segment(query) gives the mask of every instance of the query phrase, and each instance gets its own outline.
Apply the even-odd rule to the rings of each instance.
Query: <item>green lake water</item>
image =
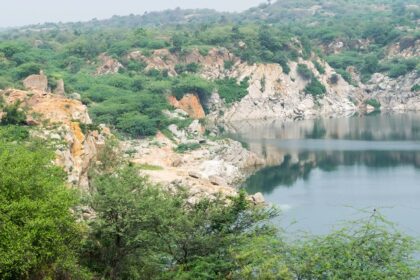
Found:
[[[358,116],[343,118],[310,120],[289,122],[271,121],[243,122],[232,125],[229,130],[233,137],[241,141],[253,151],[269,160],[270,166],[258,172],[249,178],[243,187],[250,193],[262,192],[268,202],[278,206],[283,211],[278,223],[291,230],[303,230],[318,234],[326,233],[342,221],[356,219],[361,216],[363,211],[369,212],[378,209],[389,219],[399,225],[400,229],[413,236],[420,236],[420,114],[376,114],[367,116]]]

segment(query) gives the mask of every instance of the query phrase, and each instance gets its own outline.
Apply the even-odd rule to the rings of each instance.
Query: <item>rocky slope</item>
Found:
[[[191,197],[191,202],[204,197],[211,197],[220,194],[228,196],[237,194],[235,185],[246,178],[246,170],[253,169],[264,164],[263,160],[242,147],[240,143],[229,139],[211,141],[202,135],[206,131],[197,119],[185,129],[181,129],[174,125],[168,127],[172,133],[171,139],[160,133],[153,139],[121,141],[120,146],[129,161],[140,166],[142,173],[149,176],[152,181],[170,188],[186,188]],[[106,139],[112,135],[105,126],[93,127],[86,106],[77,100],[67,98],[62,95],[52,93],[48,91],[48,79],[42,74],[32,75],[25,80],[26,90],[9,89],[0,92],[0,97],[6,105],[18,104],[27,116],[26,123],[35,127],[31,131],[33,137],[41,139],[56,149],[56,164],[62,167],[68,175],[68,183],[90,193],[88,173],[90,167],[96,163],[98,152],[105,144]],[[165,112],[173,117],[182,119],[189,114],[183,110],[179,109],[173,112]],[[179,145],[194,146],[194,150],[188,150],[184,153],[175,150]],[[264,201],[260,194],[251,198],[257,203]]]
[[[167,71],[170,76],[177,76],[176,65],[195,63],[200,65],[199,74],[203,77],[210,80],[227,78],[234,78],[239,82],[245,79],[249,81],[248,95],[238,102],[228,106],[220,98],[216,91],[206,106],[211,110],[209,118],[217,122],[226,122],[275,118],[283,120],[313,118],[319,116],[337,116],[353,114],[358,111],[372,110],[373,108],[366,105],[366,100],[377,99],[385,110],[420,110],[420,97],[410,89],[419,82],[419,77],[416,71],[395,80],[381,74],[375,74],[367,84],[360,84],[356,87],[348,83],[332,68],[325,62],[316,57],[306,60],[300,58],[298,62],[288,62],[291,69],[289,74],[284,73],[280,65],[276,64],[249,64],[242,61],[224,48],[214,48],[204,55],[197,50],[195,50],[181,56],[171,53],[168,49],[155,50],[151,56],[144,56],[139,50],[128,54],[126,58],[146,63],[146,70],[155,69]],[[297,72],[298,64],[305,64],[319,81],[326,87],[326,94],[321,98],[316,98],[304,92],[305,87],[310,82]],[[400,55],[409,56],[417,53],[416,44],[398,53],[397,46],[389,50],[390,56]],[[193,99],[178,101],[172,97],[171,103],[178,108],[198,108]],[[319,73],[312,61],[318,61],[325,69],[325,73]],[[233,66],[229,70],[225,68],[225,61],[230,61]],[[332,82],[330,78],[335,75],[339,76],[336,82]],[[196,118],[198,113],[194,112],[190,116]],[[357,81],[357,73],[353,73]]]
[[[235,195],[237,191],[235,187],[246,178],[250,172],[265,165],[265,161],[253,153],[242,147],[239,142],[228,139],[216,139],[212,140],[203,136],[204,128],[196,119],[187,129],[181,129],[172,124],[169,128],[172,134],[170,138],[160,133],[153,139],[133,140],[122,142],[123,151],[130,161],[140,166],[143,173],[149,176],[152,180],[170,188],[185,187],[190,195],[191,202],[204,197],[211,198],[218,194],[227,195]],[[183,151],[178,151],[181,146],[192,148]],[[262,198],[258,195],[253,200],[261,202]]]
[[[80,187],[83,191],[89,191],[88,171],[89,167],[95,160],[97,154],[97,150],[102,147],[109,132],[105,127],[99,128],[91,131],[85,128],[92,123],[87,111],[87,107],[77,100],[68,99],[63,96],[55,94],[45,91],[45,80],[42,75],[34,75],[25,81],[33,80],[38,82],[30,85],[26,84],[29,90],[21,90],[11,89],[0,91],[0,96],[7,105],[15,104],[16,102],[20,102],[20,107],[26,112],[27,118],[26,122],[35,127],[32,131],[33,136],[43,139],[47,143],[51,143],[56,150],[56,163],[64,168],[68,175],[68,181],[71,185]]]

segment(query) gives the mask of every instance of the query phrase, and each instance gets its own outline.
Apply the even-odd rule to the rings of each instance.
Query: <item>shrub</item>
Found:
[[[9,143],[0,145],[0,229],[0,279],[90,279],[82,276],[81,268],[77,263],[77,251],[81,246],[82,228],[70,211],[78,202],[76,194],[66,186],[63,171],[52,164],[54,157],[53,153],[45,150],[37,145],[33,145],[29,148],[24,145]]]
[[[419,92],[420,90],[420,85],[419,84],[417,84],[415,85],[411,88],[412,93],[413,92]]]
[[[288,60],[286,56],[283,54],[279,54],[274,58],[274,62],[279,64],[282,68],[284,73],[287,74],[289,74],[291,70],[288,64]]]
[[[244,79],[243,81],[238,84],[238,82],[233,78],[224,78],[226,79],[216,81],[217,86],[219,95],[227,104],[230,104],[239,101],[248,94],[248,88],[249,86],[248,79]]]
[[[16,141],[19,142],[27,140],[29,137],[29,130],[28,128],[23,126],[7,125],[8,126],[4,126],[0,127],[0,141],[7,142],[12,142]]]
[[[313,62],[313,63],[315,67],[319,73],[320,74],[325,74],[325,68],[316,60],[314,61]]]
[[[377,110],[381,108],[381,104],[377,99],[371,98],[373,99],[369,99],[364,102],[366,103],[364,104],[369,105],[373,107]]]
[[[203,104],[208,99],[215,88],[214,83],[197,76],[190,76],[182,75],[175,81],[172,87],[172,91],[177,98],[177,99],[181,99],[185,94],[190,93],[196,93],[199,97]]]
[[[298,64],[297,69],[298,74],[304,79],[306,80],[310,80],[313,76],[313,74],[311,70],[310,70],[306,64]]]
[[[0,89],[5,89],[13,86],[13,83],[11,81],[4,77],[0,77]]]
[[[4,114],[1,120],[1,124],[4,125],[21,125],[26,124],[26,116],[23,110],[19,107],[21,103],[17,102],[15,104],[9,105],[4,107],[3,110]]]
[[[319,80],[314,77],[312,77],[311,82],[306,86],[304,90],[306,94],[310,94],[315,97],[319,97],[323,96],[326,92],[326,88],[325,87]]]
[[[15,73],[16,79],[20,80],[25,78],[30,75],[39,73],[41,69],[41,67],[39,64],[35,63],[25,63],[16,68]]]
[[[353,84],[353,80],[352,79],[351,74],[344,70],[338,69],[336,71],[347,83],[352,84]]]
[[[393,65],[389,71],[388,74],[391,78],[397,78],[404,75],[408,73],[408,67],[404,64],[395,64],[397,65]]]
[[[330,83],[333,84],[337,84],[339,80],[339,76],[336,74],[332,74],[330,78],[329,79]]]
[[[186,73],[184,72],[191,73],[196,73],[199,71],[200,67],[200,65],[196,63],[190,63],[185,65],[183,64],[177,64],[175,67],[175,71],[179,74]]]
[[[233,68],[234,64],[234,62],[230,60],[226,60],[228,61],[224,61],[224,69],[227,70],[231,70]]]
[[[152,120],[149,116],[145,115],[135,112],[124,113],[120,118],[119,116],[116,127],[122,131],[132,136],[136,137],[154,135],[157,133],[157,126],[156,121]]]

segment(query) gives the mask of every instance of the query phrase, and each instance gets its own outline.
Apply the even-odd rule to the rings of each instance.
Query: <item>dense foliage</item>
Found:
[[[28,136],[26,128],[9,126],[0,128],[1,141],[0,148],[0,279],[67,279],[67,277],[81,278],[87,275],[79,266],[77,252],[80,247],[81,227],[69,209],[77,204],[77,198],[75,194],[67,189],[64,183],[64,172],[51,164],[52,153],[51,153],[35,143],[28,146],[24,144]]]
[[[270,219],[278,215],[277,209],[255,206],[247,200],[245,193],[231,198],[229,203],[223,198],[204,199],[192,203],[181,187],[174,193],[152,184],[134,166],[125,164],[119,157],[114,145],[106,145],[99,156],[100,164],[91,171],[95,193],[89,204],[96,214],[87,225],[80,221],[76,222],[76,211],[70,211],[78,202],[74,193],[64,186],[63,171],[51,165],[51,154],[30,138],[25,127],[5,126],[0,129],[3,141],[0,145],[0,164],[2,171],[0,175],[0,278],[5,279],[324,279],[417,279],[419,275],[419,265],[413,257],[417,249],[415,241],[393,229],[376,211],[366,220],[358,221],[328,235],[319,237],[307,236],[290,240],[275,227],[270,224]]]
[[[419,8],[415,0],[403,1],[377,0],[344,1],[289,0],[266,3],[239,14],[229,14],[206,10],[170,10],[159,13],[150,13],[142,16],[114,17],[108,20],[69,24],[50,24],[2,32],[0,47],[0,88],[19,87],[22,79],[43,69],[50,78],[50,84],[53,88],[57,79],[64,79],[68,93],[79,92],[83,100],[90,108],[94,121],[106,123],[124,133],[135,137],[151,135],[169,123],[161,110],[167,108],[166,95],[175,94],[178,98],[189,92],[197,93],[205,104],[211,92],[219,90],[222,97],[229,105],[245,96],[245,85],[228,79],[211,81],[201,79],[199,73],[203,66],[198,63],[192,63],[186,58],[192,49],[197,49],[201,55],[206,55],[212,47],[225,47],[248,63],[265,62],[278,63],[286,74],[290,72],[290,61],[297,61],[301,58],[313,62],[318,73],[322,74],[326,71],[321,59],[325,60],[349,83],[357,85],[348,71],[348,67],[352,66],[365,83],[374,72],[381,72],[395,78],[419,69],[419,59],[415,57],[408,59],[387,57],[387,52],[391,46],[399,44],[401,51],[414,47],[420,36],[415,27],[420,14]],[[153,51],[167,47],[180,60],[174,67],[178,77],[171,77],[168,72],[151,69],[146,70],[146,63],[128,58],[127,54],[136,49],[149,58]],[[121,62],[124,67],[116,75],[94,76],[98,56],[102,53],[107,53]],[[299,63],[298,73],[310,82],[314,73]],[[306,91],[319,96],[323,88],[313,80]],[[223,66],[229,71],[234,63],[228,59]]]

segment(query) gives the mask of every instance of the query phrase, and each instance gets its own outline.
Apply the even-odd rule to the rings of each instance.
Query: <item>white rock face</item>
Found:
[[[363,86],[365,90],[371,98],[375,98],[380,101],[383,110],[402,111],[420,111],[420,95],[417,93],[412,91],[412,87],[417,84],[420,84],[420,76],[414,71],[406,75],[394,79],[379,73],[374,74],[369,82]]]
[[[309,81],[302,78],[297,72],[297,62],[290,62],[291,72],[286,75],[278,64],[256,64],[252,65],[242,64],[238,65],[235,69],[229,76],[242,80],[249,77],[249,94],[243,98],[240,102],[236,103],[231,107],[226,109],[222,117],[214,117],[228,122],[232,121],[251,120],[274,118],[280,119],[305,118],[312,117],[318,115],[341,115],[351,112],[355,112],[357,109],[356,105],[351,101],[351,97],[358,96],[357,89],[350,85],[340,78],[337,84],[333,85],[329,83],[329,79],[335,72],[329,65],[325,64],[326,73],[319,74],[312,62],[302,60],[298,63],[306,64],[312,71],[321,83],[326,86],[327,92],[324,98],[316,99],[310,95],[306,94],[304,90]]]

